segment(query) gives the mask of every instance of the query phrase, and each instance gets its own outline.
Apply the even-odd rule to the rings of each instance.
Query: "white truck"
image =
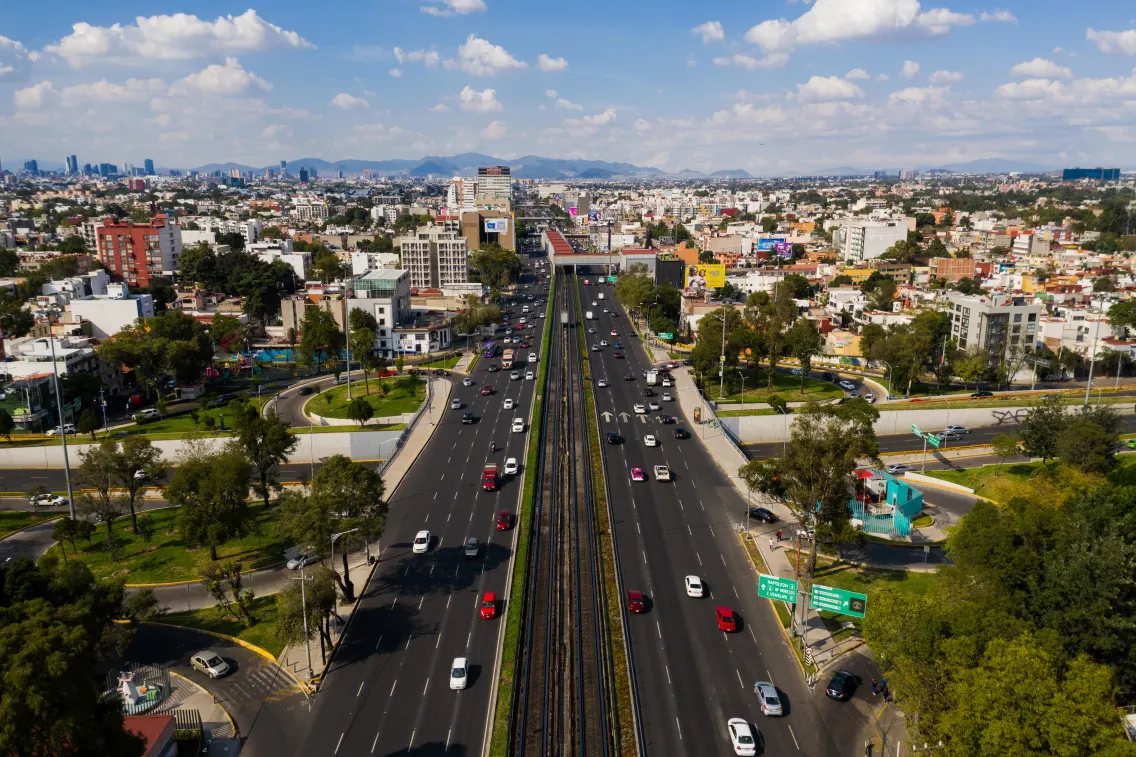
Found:
[[[594,312],[590,310],[586,311],[585,316],[586,320],[595,320]]]
[[[658,372],[654,370],[648,370],[646,374],[646,382],[648,386],[654,386],[658,384]]]
[[[604,294],[605,293],[602,292],[598,293],[598,300],[604,300]]]

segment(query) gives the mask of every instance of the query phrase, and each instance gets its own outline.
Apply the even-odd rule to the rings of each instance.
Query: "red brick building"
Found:
[[[111,274],[135,288],[149,287],[152,279],[164,276],[173,276],[181,250],[181,236],[179,227],[160,214],[151,219],[147,225],[107,218],[96,230],[98,258]]]

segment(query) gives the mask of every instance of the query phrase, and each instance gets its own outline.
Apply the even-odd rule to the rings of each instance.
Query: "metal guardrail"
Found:
[[[426,395],[424,401],[416,411],[405,428],[396,439],[394,451],[378,467],[378,472],[381,477],[398,456],[410,435],[420,420],[423,414],[429,411],[433,393],[433,379],[428,378],[426,382]]]

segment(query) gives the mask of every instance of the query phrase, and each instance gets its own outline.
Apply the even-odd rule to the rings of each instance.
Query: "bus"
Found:
[[[501,369],[506,370],[513,368],[514,356],[514,350],[510,348],[504,351],[501,362]]]

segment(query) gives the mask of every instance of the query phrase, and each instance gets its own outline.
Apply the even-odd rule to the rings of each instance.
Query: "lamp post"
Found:
[[[1094,333],[1093,341],[1090,350],[1090,365],[1084,402],[1084,407],[1088,407],[1090,400],[1090,395],[1092,383],[1093,373],[1095,365],[1095,357],[1097,349],[1097,340],[1099,335],[1100,319],[1102,313],[1098,312],[1098,316]]]
[[[745,402],[744,385],[745,378],[744,373],[741,369],[737,369],[737,373],[741,378],[741,391],[742,405]]]
[[[73,492],[69,465],[66,426],[63,409],[62,395],[59,381],[54,343],[55,337],[49,334],[48,339],[52,356],[53,378],[61,439],[66,483],[68,495],[69,515],[72,520],[76,520],[76,511]]]
[[[334,562],[334,545],[339,537],[358,531],[358,528],[353,528],[342,532],[333,533],[330,540],[331,544],[331,556],[330,560],[332,573],[336,572]],[[348,575],[345,575],[344,579],[346,584],[350,582],[349,575],[349,567],[348,569]]]
[[[301,575],[298,577],[293,577],[290,579],[300,581],[301,589],[303,619],[304,627],[305,645],[307,653],[308,675],[310,681],[314,676],[311,654],[310,641],[310,635],[306,605],[306,582],[310,581],[314,581],[314,577],[309,577],[305,576],[304,567],[301,567]]]
[[[788,414],[787,409],[778,406],[776,409],[783,415],[783,425],[784,429],[783,434],[783,449],[782,456],[785,457],[787,448],[787,441],[788,433],[787,422]]]

